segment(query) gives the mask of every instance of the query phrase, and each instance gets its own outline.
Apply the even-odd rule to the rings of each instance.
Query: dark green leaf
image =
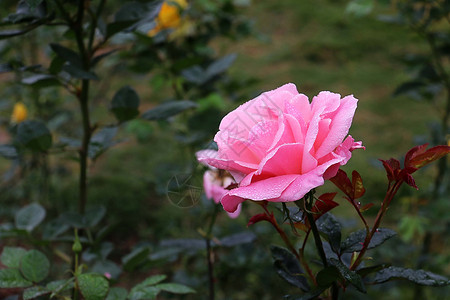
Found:
[[[64,64],[62,68],[65,72],[69,73],[72,77],[80,79],[94,80],[98,80],[99,79],[97,75],[95,73],[88,71],[84,70],[81,68],[77,66],[70,64]]]
[[[0,288],[15,288],[28,287],[33,285],[33,283],[23,278],[18,269],[0,269]]]
[[[181,72],[181,75],[189,82],[194,83],[198,85],[201,85],[207,82],[209,78],[208,77],[206,71],[202,68],[197,65],[186,69]]]
[[[187,286],[181,284],[173,283],[162,283],[155,286],[155,287],[160,289],[164,291],[176,294],[182,294],[195,293],[195,290]]]
[[[341,278],[341,276],[339,270],[334,266],[329,266],[319,271],[319,272],[316,277],[317,283],[318,283],[320,287],[327,288],[333,284],[335,282]]]
[[[113,279],[117,280],[122,272],[121,268],[115,263],[109,260],[99,260],[92,266],[91,271],[93,272],[101,274],[109,273],[112,279]]]
[[[57,78],[53,75],[41,74],[37,74],[25,78],[21,81],[23,84],[30,85],[37,88],[42,88],[52,86],[59,85],[60,83]]]
[[[197,106],[194,102],[187,100],[183,100],[181,101],[173,101],[164,103],[154,108],[149,110],[142,114],[142,118],[149,120],[157,120],[166,119],[170,117],[180,113],[188,109],[193,108]]]
[[[274,260],[274,265],[276,270],[280,277],[281,277],[289,283],[300,288],[304,291],[308,291],[310,289],[306,279],[303,271],[297,259],[291,252],[284,248],[276,246],[271,246],[271,250],[272,256]]]
[[[83,296],[86,300],[103,300],[107,296],[109,289],[109,282],[105,277],[98,274],[90,273],[85,273],[77,277],[78,284],[81,292]]]
[[[328,213],[318,218],[317,223],[318,229],[327,236],[327,239],[330,244],[331,248],[335,253],[339,253],[340,249],[341,237],[341,225],[333,215]]]
[[[32,10],[36,8],[39,4],[40,5],[43,0],[25,0],[26,2]]]
[[[157,0],[150,3],[130,2],[125,3],[118,11],[115,15],[114,22],[107,25],[106,33],[107,37],[111,37],[113,35],[126,29],[133,29],[142,23],[151,23],[158,14],[161,8],[163,0]]]
[[[117,51],[117,49],[112,49],[114,50],[111,50],[96,56],[92,59],[91,65],[94,67],[96,65],[104,58]]]
[[[28,121],[24,121],[18,124],[15,140],[16,143],[29,149],[35,151],[46,151],[51,147],[52,143],[52,136],[50,132],[44,123],[39,121],[30,120]]]
[[[51,293],[47,288],[39,286],[34,286],[24,290],[23,295],[23,299],[26,300],[33,299],[43,295]]]
[[[4,30],[0,31],[0,40],[10,38],[16,36],[22,35],[27,33],[27,32],[31,31],[39,26],[43,24],[43,21],[36,21],[38,22],[33,22],[33,23],[27,26],[23,27],[19,29],[14,29]]]
[[[46,223],[43,229],[42,238],[45,240],[52,240],[56,238],[66,231],[70,228],[70,226],[60,218],[52,220],[50,222]]]
[[[0,258],[1,263],[6,266],[10,268],[19,268],[20,266],[20,261],[25,253],[28,251],[23,248],[19,247],[11,247],[5,246],[1,255]]]
[[[126,289],[119,287],[114,287],[112,288],[111,288],[106,299],[107,300],[126,300],[128,295],[128,291]]]
[[[113,146],[118,143],[114,139],[117,133],[118,129],[117,127],[105,127],[93,136],[89,145],[88,154],[89,158],[94,160],[100,156],[104,152],[109,148]]]
[[[422,270],[415,270],[404,268],[391,266],[377,272],[373,281],[374,284],[382,283],[394,279],[405,279],[420,285],[431,286],[446,286],[450,284],[450,280],[443,276],[435,274],[434,273]]]
[[[217,75],[226,71],[232,64],[235,60],[237,56],[234,52],[221,58],[210,64],[206,70],[206,75],[208,79],[209,79]]]
[[[137,267],[146,260],[151,250],[147,247],[142,247],[140,248],[134,249],[132,252],[122,258],[123,268],[128,271],[131,271]]]
[[[250,243],[254,241],[256,239],[256,235],[249,231],[245,231],[247,232],[243,232],[230,235],[225,237],[220,240],[220,244],[219,245],[227,247],[233,247],[237,245]]]
[[[81,59],[79,55],[74,51],[61,45],[51,43],[53,44],[50,44],[51,49],[60,57],[65,61],[69,62],[72,65],[76,67],[80,68],[84,67]]]
[[[150,299],[148,300],[156,299],[156,297],[161,290],[153,286],[149,286],[151,287],[134,288],[130,291],[129,298],[129,300],[133,300]]]
[[[325,288],[319,288],[319,287],[301,295],[296,296],[292,295],[286,296],[282,299],[287,300],[308,300],[317,299],[317,297],[325,291]]]
[[[67,280],[58,280],[47,283],[46,288],[52,292],[53,293],[59,293],[66,290],[73,288],[74,284],[74,279],[73,277]]]
[[[361,292],[366,293],[366,289],[364,285],[361,277],[355,272],[351,270],[340,261],[336,259],[332,258],[328,259],[332,265],[336,267],[340,274],[341,274],[342,278],[349,282],[354,286]]]
[[[0,145],[0,155],[6,158],[7,159],[17,159],[18,157],[18,153],[16,147],[15,147],[12,145]]]
[[[348,253],[357,252],[361,251],[363,243],[365,239],[366,235],[366,230],[360,230],[351,233],[346,240],[344,240],[341,246],[341,253]],[[369,244],[368,249],[374,248],[380,245],[390,238],[396,235],[396,232],[390,229],[386,228],[379,228],[377,232],[373,236],[371,241]]]
[[[36,283],[41,281],[45,279],[49,273],[50,263],[46,256],[41,252],[37,250],[30,250],[22,257],[20,269],[24,277],[29,280]]]
[[[112,100],[111,105],[111,109],[117,119],[121,122],[127,121],[132,119],[138,115],[139,115],[139,106],[140,102],[138,94],[136,93],[134,89],[128,86],[124,86],[115,94]]]
[[[89,228],[95,226],[103,219],[106,214],[106,208],[102,205],[91,208],[85,212],[84,219],[85,226]]]
[[[135,288],[140,288],[150,286],[152,286],[159,283],[167,278],[167,276],[165,275],[154,275],[152,276],[147,278],[143,281],[135,286]]]
[[[46,213],[45,209],[40,205],[36,203],[33,203],[29,205],[22,208],[16,213],[15,218],[15,225],[18,229],[22,229],[30,232],[38,225],[44,220]]]
[[[361,268],[356,271],[360,276],[364,277],[370,274],[381,270],[386,268],[390,266],[391,265],[385,264],[381,264],[377,265],[368,267]]]

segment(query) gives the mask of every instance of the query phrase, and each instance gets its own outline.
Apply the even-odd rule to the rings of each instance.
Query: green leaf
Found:
[[[328,213],[319,218],[317,221],[317,225],[319,230],[326,235],[327,239],[330,244],[331,248],[335,253],[339,253],[340,249],[341,237],[341,225],[333,215]]]
[[[20,261],[25,253],[28,251],[23,248],[19,247],[11,247],[5,246],[1,255],[0,258],[1,263],[6,266],[10,268],[19,268],[20,266]]]
[[[197,107],[197,104],[191,101],[187,100],[180,101],[174,101],[166,102],[154,108],[149,110],[142,114],[142,118],[148,120],[159,120],[166,119],[182,112],[188,109]]]
[[[61,45],[51,43],[50,46],[53,51],[61,58],[65,61],[69,62],[70,64],[79,68],[82,68],[83,64],[81,59],[79,55],[74,51]]]
[[[24,290],[23,295],[23,299],[26,300],[33,299],[43,295],[51,293],[47,288],[39,286],[34,286]]]
[[[12,145],[0,145],[0,155],[7,159],[12,159],[10,160],[17,159],[18,157],[18,153],[16,147],[15,147]]]
[[[139,106],[140,102],[139,97],[135,90],[128,86],[124,86],[115,94],[112,100],[111,105],[111,109],[117,119],[121,122],[127,121],[132,119],[139,115]]]
[[[90,71],[83,70],[83,69],[77,66],[70,64],[65,64],[64,66],[63,64],[62,70],[63,70],[72,76],[72,77],[80,79],[94,80],[98,80],[99,79],[97,75],[94,73]]]
[[[106,300],[126,300],[128,295],[128,291],[126,289],[119,287],[114,287],[110,289],[108,294],[106,298]]]
[[[36,74],[25,78],[21,81],[23,84],[30,85],[37,88],[41,88],[58,85],[60,84],[59,80],[53,75],[43,74]]]
[[[382,283],[394,279],[405,279],[420,285],[429,286],[436,286],[434,287],[446,286],[450,284],[450,280],[443,276],[435,274],[434,273],[422,270],[414,270],[406,268],[398,267],[391,266],[377,272],[374,279],[372,283],[375,284]]]
[[[230,235],[220,239],[220,246],[231,247],[237,246],[238,245],[245,244],[253,242],[256,238],[255,234],[249,231],[245,231],[247,232],[242,232]]]
[[[332,258],[328,259],[332,265],[336,267],[340,274],[341,274],[342,278],[349,282],[354,286],[361,292],[366,293],[366,289],[363,283],[361,276],[360,276],[355,272],[351,270],[340,261],[336,259]]]
[[[129,300],[134,300],[149,299],[151,300],[156,298],[158,294],[161,290],[153,286],[149,286],[151,287],[134,288],[130,291],[129,298]]]
[[[385,264],[380,264],[372,266],[361,268],[356,271],[360,276],[364,277],[370,274],[386,268],[390,266],[391,265]]]
[[[133,29],[141,23],[148,23],[152,22],[159,12],[163,1],[161,0],[157,0],[150,3],[128,2],[123,5],[117,12],[114,18],[114,22],[107,25],[106,33],[107,39],[113,35],[126,29],[130,30]]]
[[[94,227],[103,219],[106,214],[106,208],[102,205],[98,206],[96,206],[87,210],[84,215],[84,220],[85,226],[89,228]]]
[[[319,271],[319,272],[316,277],[317,283],[318,283],[320,287],[327,288],[333,284],[333,282],[335,282],[341,278],[341,276],[339,270],[334,266],[329,266]]]
[[[138,265],[142,263],[147,259],[150,252],[150,249],[147,247],[142,247],[135,249],[130,253],[122,258],[123,268],[128,271],[131,271],[135,269]]]
[[[231,54],[227,55],[215,61],[211,64],[210,64],[206,70],[206,77],[209,79],[217,75],[226,71],[232,64],[235,60],[237,56],[234,52]]]
[[[143,287],[152,286],[159,283],[167,278],[167,276],[162,274],[163,275],[154,275],[145,279],[145,280],[135,286],[135,288],[139,288]]]
[[[85,273],[77,277],[78,285],[83,296],[87,300],[103,300],[107,296],[109,289],[109,282],[105,277],[98,274],[90,273]]]
[[[122,270],[119,265],[109,260],[97,260],[91,269],[92,271],[93,272],[101,274],[109,273],[112,279],[113,279],[117,280],[122,272]]]
[[[195,293],[195,290],[187,286],[181,284],[173,283],[162,283],[155,286],[156,287],[164,291],[176,294],[180,294]]]
[[[41,252],[37,250],[30,250],[22,257],[20,269],[25,278],[36,283],[42,281],[48,276],[50,267],[50,263],[46,256]]]
[[[216,93],[212,93],[207,96],[207,97],[199,99],[197,102],[198,103],[198,107],[197,112],[200,113],[206,111],[210,109],[215,109],[222,110],[222,111],[226,109],[226,105],[224,99],[220,94]]]
[[[63,291],[73,288],[74,284],[74,279],[73,277],[67,280],[58,280],[47,283],[46,288],[55,294],[61,293]]]
[[[274,264],[277,274],[289,283],[295,286],[300,288],[304,291],[309,291],[309,286],[303,272],[297,259],[291,252],[284,248],[276,246],[271,246],[271,250],[272,256],[274,260]]]
[[[286,296],[282,299],[287,300],[308,300],[317,299],[317,297],[325,291],[325,288],[318,287],[308,292],[301,295],[296,296],[290,295],[291,296]]]
[[[94,160],[97,158],[109,148],[113,146],[119,142],[114,141],[114,137],[117,135],[118,128],[113,126],[114,127],[106,127],[102,129],[93,136],[89,145],[88,154],[89,158]]]
[[[16,143],[34,151],[45,151],[49,149],[52,145],[52,136],[50,132],[44,123],[39,121],[29,120],[30,121],[25,121],[18,124],[17,133],[15,139]]]
[[[30,232],[44,220],[46,213],[45,209],[37,203],[33,203],[29,205],[22,208],[16,213],[15,218],[15,225],[18,229],[22,229]]]
[[[51,240],[55,239],[63,233],[67,231],[70,227],[62,218],[59,218],[52,220],[44,225],[42,234],[42,238],[45,240]]]
[[[360,230],[351,233],[346,240],[344,240],[341,246],[341,253],[350,253],[357,252],[361,251],[363,242],[364,242],[366,235],[366,230]],[[392,237],[396,235],[396,232],[390,229],[386,228],[379,228],[372,238],[369,244],[368,249],[374,248],[380,245]]]
[[[28,287],[33,285],[33,283],[23,278],[18,269],[0,269],[0,288],[17,288]]]
[[[25,0],[26,2],[32,10],[36,8],[39,4],[40,5],[43,0]]]

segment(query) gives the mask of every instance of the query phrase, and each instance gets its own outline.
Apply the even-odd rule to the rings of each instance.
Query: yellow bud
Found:
[[[21,102],[19,102],[15,104],[13,110],[11,117],[11,122],[15,123],[19,123],[27,119],[27,109],[25,105]]]
[[[156,20],[156,26],[151,30],[148,33],[149,36],[153,36],[162,30],[172,28],[176,28],[180,25],[181,19],[180,13],[182,9],[185,9],[188,5],[186,0],[174,0],[172,1],[165,1],[162,6]]]

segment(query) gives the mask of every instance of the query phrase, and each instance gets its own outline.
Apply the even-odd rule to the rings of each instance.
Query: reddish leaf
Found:
[[[294,227],[301,230],[305,232],[308,232],[309,228],[310,229],[309,225],[307,225],[301,222],[296,222],[298,223],[294,223]]]
[[[417,190],[418,190],[418,188],[413,177],[409,174],[405,172],[404,181],[409,185],[413,187]]]
[[[255,216],[251,217],[247,225],[248,226],[255,224],[261,221],[265,221],[272,222],[272,221],[271,217],[264,213],[260,213],[262,214],[253,215]]]
[[[314,215],[314,219],[316,220],[324,214],[335,207],[339,205],[337,202],[333,201],[333,200],[337,193],[326,193],[322,195],[321,195],[315,203],[314,207],[311,210]]]
[[[392,158],[388,160],[380,160],[383,164],[384,167],[386,171],[389,182],[393,181],[398,180],[398,176],[400,173],[400,162],[396,159]]]
[[[411,160],[418,155],[423,154],[425,151],[428,145],[428,144],[429,143],[418,146],[416,146],[412,148],[406,153],[404,162],[405,168],[408,167],[412,167],[411,164]]]
[[[373,203],[369,203],[363,206],[364,207],[359,208],[360,212],[362,212],[366,211],[372,207],[373,206],[375,205]]]
[[[339,169],[335,177],[331,178],[330,181],[332,182],[342,191],[349,197],[352,198],[353,196],[353,189],[352,184],[345,171]]]
[[[360,175],[357,171],[353,171],[352,173],[352,177],[353,195],[353,200],[357,199],[363,196],[365,192],[365,188],[364,188],[362,179]]]
[[[407,162],[409,167],[418,169],[432,162],[441,158],[450,153],[450,146],[442,145],[438,146],[436,146],[429,149],[422,153],[417,153],[419,154],[415,155]],[[406,166],[406,161],[405,164]]]

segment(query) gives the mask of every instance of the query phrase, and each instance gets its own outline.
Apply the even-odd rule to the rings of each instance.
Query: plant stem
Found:
[[[215,223],[218,213],[220,210],[220,204],[215,204],[213,215],[212,214],[210,222],[206,235],[206,239],[207,261],[208,268],[209,290],[209,298],[210,300],[214,300],[215,299],[214,276],[214,266],[213,262],[214,256],[211,245],[212,233],[213,227]]]
[[[314,217],[311,212],[312,207],[313,197],[312,193],[310,191],[305,197],[305,204],[306,208],[305,212],[310,225],[311,231],[312,231],[315,243],[318,253],[322,261],[324,267],[328,267],[328,264],[319,232],[315,222]]]
[[[373,236],[377,231],[380,225],[382,219],[385,214],[390,203],[400,187],[404,180],[400,180],[391,185],[390,185],[376,217],[374,224],[369,234],[367,234],[363,244],[363,246],[356,259],[352,265],[350,266],[350,270],[355,270],[362,260]]]

